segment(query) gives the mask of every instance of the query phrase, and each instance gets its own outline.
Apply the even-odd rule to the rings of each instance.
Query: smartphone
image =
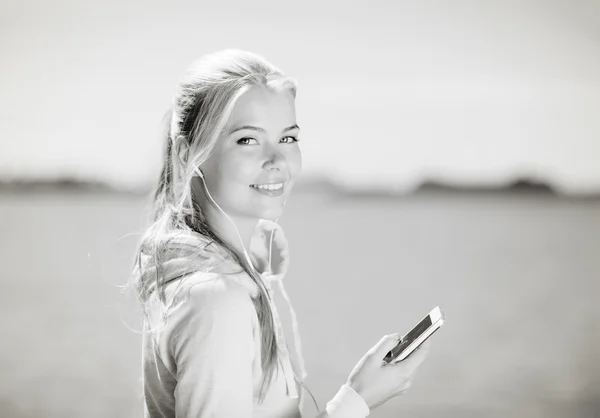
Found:
[[[391,350],[383,359],[385,363],[395,363],[403,360],[417,348],[445,323],[445,316],[439,307],[436,307],[399,341],[398,345]]]

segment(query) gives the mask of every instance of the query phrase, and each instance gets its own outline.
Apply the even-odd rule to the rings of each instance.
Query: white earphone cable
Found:
[[[292,323],[297,350],[297,357],[299,361],[302,375],[300,379],[294,372],[294,375],[299,384],[308,391],[311,396],[317,410],[320,411],[317,401],[311,391],[305,386],[303,381],[306,376],[306,373],[303,361],[302,362],[301,345],[296,316],[288,296],[283,287],[281,280],[277,280],[284,298],[288,304],[292,318]],[[213,203],[226,217],[234,227],[240,241],[246,259],[250,267],[259,277],[261,274],[257,272],[245,247],[241,236],[235,224],[227,214],[215,201],[208,190],[203,173],[195,166],[194,170],[202,179],[203,186],[209,198]],[[272,245],[275,231],[274,229],[271,233],[269,248],[269,252],[268,275],[271,276],[272,270],[271,259],[272,261]],[[268,298],[272,300],[270,295],[264,284],[261,281],[260,284]],[[300,409],[302,409],[303,401],[303,392],[300,391],[299,399]],[[279,217],[278,217],[275,222],[277,224]]]

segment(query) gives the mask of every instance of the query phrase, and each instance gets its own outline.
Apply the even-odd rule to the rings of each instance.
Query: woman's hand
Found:
[[[285,276],[289,267],[290,260],[288,242],[280,225],[268,220],[260,219],[252,234],[250,245],[249,254],[255,268],[261,273],[269,273],[269,247],[271,239],[271,235],[274,234],[272,243],[271,264],[271,275],[281,277]]]
[[[397,363],[386,364],[383,360],[387,353],[396,346],[401,336],[400,334],[391,334],[383,337],[378,344],[371,348],[357,364],[349,376],[347,384],[359,394],[365,401],[371,410],[392,398],[403,394],[411,387],[413,378],[418,368],[425,358],[429,349],[429,339],[425,342],[405,359]]]

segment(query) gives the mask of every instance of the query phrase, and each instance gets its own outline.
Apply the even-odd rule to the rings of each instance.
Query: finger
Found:
[[[428,352],[430,349],[431,342],[431,338],[428,338],[418,346],[417,349],[418,350],[422,352]]]
[[[412,386],[413,383],[412,380],[408,380],[404,385],[402,392],[406,393]]]
[[[426,345],[424,348],[422,344],[421,346],[414,350],[404,361],[411,368],[415,369],[424,361],[427,356],[428,349]]]
[[[398,343],[401,337],[401,335],[397,333],[393,334],[389,334],[382,337],[380,341],[370,350],[370,354],[376,358],[380,361],[387,355],[389,351],[393,349]]]
[[[394,397],[403,395],[407,393],[411,387],[412,385],[412,380],[410,380],[406,382],[402,388],[395,393]]]

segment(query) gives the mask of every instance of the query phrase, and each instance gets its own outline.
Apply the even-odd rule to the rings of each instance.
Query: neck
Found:
[[[242,260],[247,261],[244,251],[244,247],[249,256],[250,254],[250,245],[253,232],[259,220],[255,218],[235,216],[228,214],[231,221],[217,208],[210,204],[206,211],[206,215],[207,221],[212,230],[231,247]]]

